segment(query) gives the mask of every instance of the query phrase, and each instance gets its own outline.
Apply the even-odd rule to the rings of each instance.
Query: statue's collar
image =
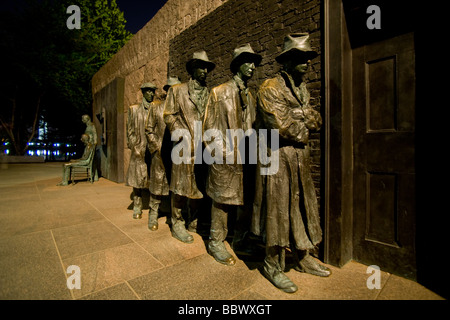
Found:
[[[150,106],[152,102],[149,102],[144,98],[142,102],[142,106],[147,110]]]
[[[189,88],[195,90],[204,90],[206,87],[207,86],[200,83],[200,82],[196,80],[191,78],[189,81]]]
[[[247,83],[240,78],[239,76],[235,75],[234,74],[233,79],[235,82],[237,86],[240,90],[244,90],[247,89]]]

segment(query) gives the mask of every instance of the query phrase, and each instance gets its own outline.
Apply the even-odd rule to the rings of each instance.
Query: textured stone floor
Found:
[[[443,298],[419,284],[385,272],[381,272],[380,289],[367,289],[367,266],[352,261],[341,268],[329,266],[333,273],[330,278],[321,278],[291,270],[286,273],[300,288],[295,294],[286,294],[272,286],[261,274],[258,269],[260,262],[256,260],[238,259],[234,268],[219,264],[207,253],[205,245],[206,237],[195,234],[193,244],[184,244],[172,237],[164,216],[159,218],[159,231],[152,232],[147,229],[148,210],[144,211],[142,220],[132,220],[131,197],[132,188],[102,178],[93,184],[83,181],[64,187],[56,186],[61,176],[61,163],[9,164],[2,163],[0,169],[0,299],[5,300],[183,300],[393,300],[438,300]],[[80,289],[69,289],[67,283],[76,273],[67,272],[69,266],[77,266],[80,273]]]

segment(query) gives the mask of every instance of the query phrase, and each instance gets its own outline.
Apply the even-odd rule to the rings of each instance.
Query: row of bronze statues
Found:
[[[215,64],[209,60],[205,51],[196,52],[186,64],[186,68],[191,78],[184,84],[171,77],[164,89],[167,93],[165,101],[154,101],[156,86],[151,83],[144,83],[141,87],[143,98],[142,104],[131,106],[128,113],[127,132],[127,142],[131,155],[126,184],[133,187],[133,217],[139,220],[142,216],[142,189],[150,190],[148,228],[153,231],[158,229],[158,211],[162,197],[170,195],[171,211],[171,232],[173,237],[185,243],[191,243],[195,240],[188,231],[197,231],[198,211],[204,204],[205,194],[212,200],[210,233],[207,250],[220,263],[231,266],[237,262],[224,245],[228,230],[228,216],[234,209],[236,213],[235,229],[231,247],[236,251],[246,246],[246,234],[250,232],[264,238],[266,247],[263,275],[282,291],[291,293],[297,291],[297,287],[285,274],[285,252],[288,247],[292,253],[295,270],[321,276],[329,276],[331,271],[311,257],[310,252],[316,250],[322,239],[317,199],[310,171],[308,141],[310,132],[319,130],[322,124],[321,115],[309,105],[310,95],[303,80],[310,61],[318,55],[311,47],[308,34],[289,34],[285,39],[282,53],[275,58],[283,69],[277,76],[262,83],[255,98],[246,85],[263,58],[254,52],[249,44],[236,48],[233,53],[230,68],[233,76],[229,81],[209,90],[206,84],[207,75],[215,68]],[[171,162],[171,168],[168,172],[162,152],[165,132],[170,132],[174,141],[169,142],[173,151],[185,139],[189,139],[191,154],[185,155],[194,159],[197,151],[208,147],[208,141],[196,147],[194,124],[201,123],[203,132],[213,128],[222,132],[224,138],[228,129],[277,129],[279,134],[278,157],[278,171],[273,174],[261,175],[258,169],[262,164],[238,163],[214,163],[207,165],[193,161]],[[191,133],[178,139],[174,132],[181,129]],[[185,221],[182,210],[187,208],[188,216]],[[225,142],[219,142],[220,146],[225,146]],[[224,147],[224,156],[228,153]]]
[[[143,98],[142,103],[129,107],[127,123],[127,146],[132,151],[125,184],[133,187],[133,218],[141,220],[143,207],[143,191],[147,189],[150,193],[149,204],[148,228],[153,231],[158,230],[158,213],[162,199],[170,197],[170,223],[172,236],[185,243],[191,243],[195,240],[189,232],[196,232],[200,208],[211,205],[208,251],[218,262],[230,266],[237,262],[224,243],[228,234],[228,217],[232,211],[237,213],[231,246],[235,252],[253,252],[248,234],[260,236],[265,242],[265,256],[262,273],[271,283],[284,292],[293,293],[299,289],[284,273],[287,248],[292,254],[295,270],[325,277],[332,273],[328,268],[320,264],[311,256],[311,252],[316,252],[322,239],[317,199],[310,169],[308,138],[311,132],[320,130],[322,122],[321,115],[309,105],[310,96],[303,78],[312,59],[319,55],[311,47],[308,33],[299,33],[286,36],[283,45],[283,51],[275,59],[283,68],[274,78],[265,80],[260,86],[255,98],[247,84],[262,61],[261,55],[255,53],[248,43],[233,50],[230,67],[233,77],[228,81],[209,90],[206,84],[207,75],[215,68],[215,64],[209,60],[205,51],[196,52],[186,64],[186,68],[191,78],[183,84],[176,77],[169,77],[167,85],[163,87],[167,94],[165,100],[154,99],[157,87],[151,83],[144,83],[141,87]],[[249,160],[249,137],[245,136],[230,149],[225,140],[228,130],[241,130],[246,131],[253,129],[277,130],[277,144],[270,144],[266,152],[277,155],[277,170],[269,174],[261,174],[260,169],[266,165],[260,161],[253,163]],[[208,164],[196,161],[203,150],[214,144],[223,150],[224,161],[218,161]],[[218,130],[225,141],[198,141],[195,137],[197,124],[201,124],[201,131]],[[225,161],[226,157],[235,155],[242,144],[247,148],[244,152],[244,161]],[[190,161],[172,161],[180,145],[187,143],[191,148],[181,150],[183,158]],[[170,160],[164,150],[172,151]],[[180,136],[180,130],[189,133]]]

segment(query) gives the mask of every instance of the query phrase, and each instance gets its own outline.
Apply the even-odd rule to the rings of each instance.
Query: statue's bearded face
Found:
[[[194,67],[193,74],[193,79],[197,80],[201,82],[204,82],[206,79],[208,70],[207,70],[206,66],[199,66],[195,68]]]
[[[205,63],[199,62],[194,62],[192,68],[192,78],[200,82],[205,82],[207,77],[208,71],[207,65]]]

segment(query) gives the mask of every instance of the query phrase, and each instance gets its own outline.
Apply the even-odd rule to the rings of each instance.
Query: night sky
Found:
[[[122,12],[124,12],[125,19],[127,20],[126,28],[134,34],[142,28],[158,11],[168,0],[115,0]],[[25,0],[0,0],[0,10],[12,11],[16,8],[20,8],[25,2]],[[82,7],[81,10],[82,13]]]
[[[142,28],[158,11],[168,0],[116,0],[119,7],[124,13],[125,18],[127,21],[126,28],[134,34]]]

